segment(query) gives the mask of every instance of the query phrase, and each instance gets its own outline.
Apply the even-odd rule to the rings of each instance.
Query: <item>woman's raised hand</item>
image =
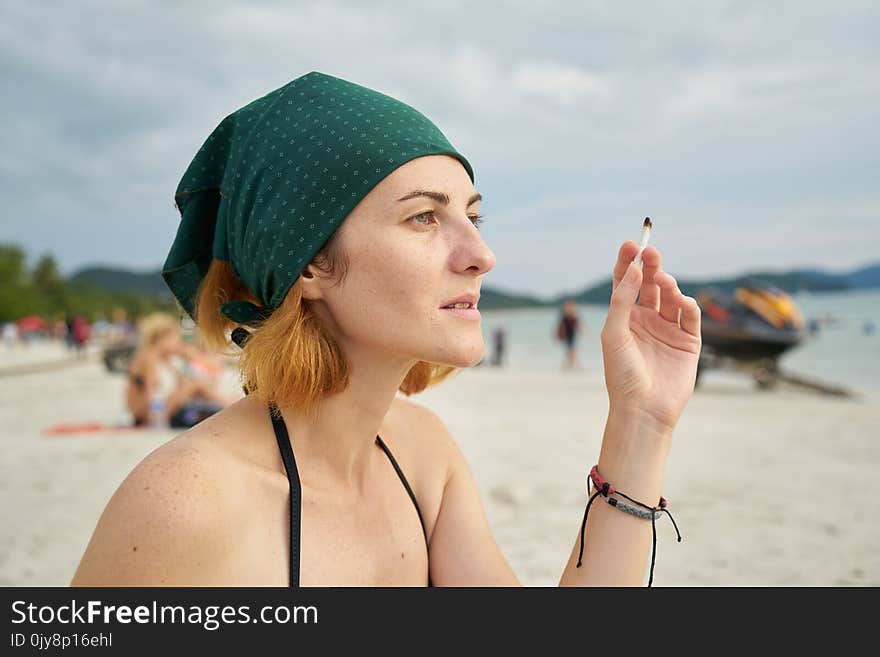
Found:
[[[694,389],[697,366],[701,349],[701,310],[695,299],[682,294],[674,277],[661,269],[661,254],[655,247],[648,247],[642,252],[643,269],[632,263],[638,251],[638,245],[630,239],[621,246],[613,272],[613,288],[608,316],[601,333],[605,378],[609,396],[610,413],[630,414],[660,432],[672,432]]]

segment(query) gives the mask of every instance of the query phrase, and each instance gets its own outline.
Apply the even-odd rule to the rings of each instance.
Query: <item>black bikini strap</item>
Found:
[[[300,587],[300,553],[301,517],[301,486],[298,472],[286,425],[279,413],[276,417],[276,409],[274,404],[269,404],[270,415],[289,483],[290,489],[290,587]]]
[[[389,449],[379,435],[376,435],[376,443],[381,447],[389,459],[413,503],[419,516],[425,538],[427,546],[427,535],[423,518],[415,496],[402,471]]]

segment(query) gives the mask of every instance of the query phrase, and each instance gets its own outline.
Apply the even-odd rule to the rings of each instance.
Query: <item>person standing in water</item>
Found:
[[[498,367],[503,364],[506,341],[506,328],[502,325],[498,325],[493,332],[493,340],[494,350],[492,360],[492,365]]]
[[[564,301],[562,313],[557,324],[557,338],[564,343],[566,349],[565,358],[563,365],[563,370],[582,369],[577,357],[576,344],[578,335],[581,330],[581,324],[577,312],[577,306],[575,301],[569,298]]]

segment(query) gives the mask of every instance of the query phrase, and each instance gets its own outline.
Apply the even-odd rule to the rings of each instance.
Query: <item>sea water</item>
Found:
[[[779,364],[784,370],[828,383],[856,389],[880,387],[880,289],[843,292],[799,292],[791,296],[807,322],[819,319],[818,330],[812,334],[806,330],[806,340],[780,357]],[[490,367],[494,350],[493,335],[496,328],[503,325],[506,335],[503,366],[516,369],[545,371],[560,370],[564,359],[564,345],[555,339],[556,325],[562,308],[528,308],[524,309],[483,311],[482,327],[485,341],[485,358],[480,367]],[[587,304],[578,306],[582,330],[577,343],[578,359],[585,370],[602,372],[602,354],[599,336],[608,313],[608,306]]]

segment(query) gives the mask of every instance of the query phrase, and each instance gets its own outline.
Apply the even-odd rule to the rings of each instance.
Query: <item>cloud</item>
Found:
[[[518,64],[512,75],[512,87],[521,93],[537,95],[567,108],[574,106],[583,99],[597,101],[607,101],[611,95],[610,85],[607,80],[600,76],[571,66],[552,62],[528,62]]]
[[[0,188],[5,202],[0,241],[16,240],[30,252],[52,250],[66,272],[94,262],[157,268],[165,258],[178,218],[170,200],[180,176],[202,142],[225,115],[306,71],[319,70],[363,84],[408,102],[434,120],[474,166],[487,220],[483,231],[499,258],[491,282],[547,294],[602,278],[621,241],[635,238],[644,215],[657,216],[657,238],[677,275],[704,275],[767,262],[847,267],[870,257],[868,225],[878,220],[880,142],[875,120],[880,106],[880,11],[872,2],[810,3],[695,2],[683,4],[585,2],[441,3],[415,8],[396,2],[217,2],[84,2],[73,5],[9,1],[0,5],[0,118],[6,128],[0,150]]]

